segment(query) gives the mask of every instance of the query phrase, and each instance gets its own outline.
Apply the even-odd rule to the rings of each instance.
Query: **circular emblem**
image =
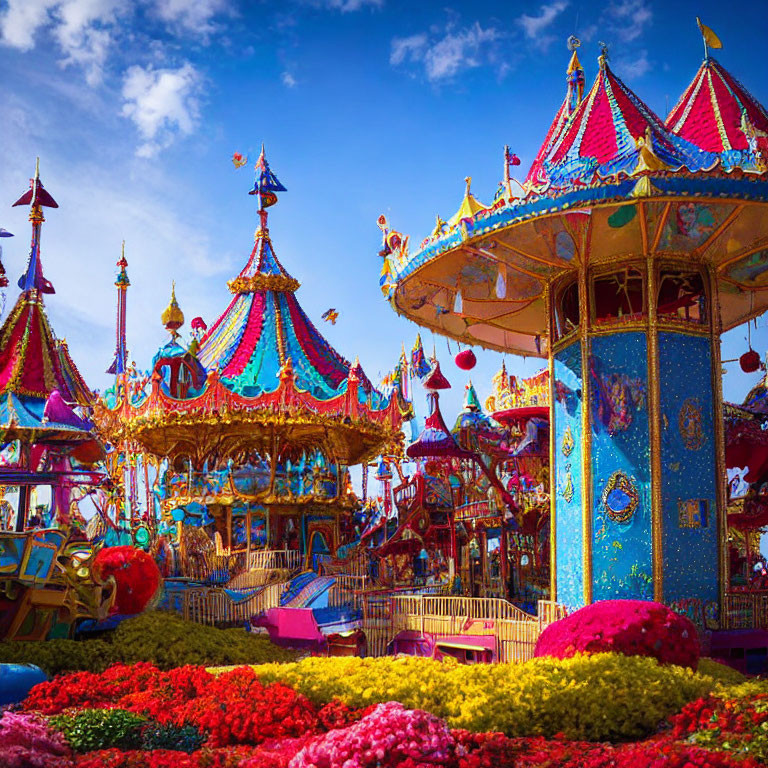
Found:
[[[682,405],[678,417],[678,426],[681,438],[686,449],[693,451],[699,450],[703,445],[705,438],[702,426],[702,413],[699,405],[698,398],[687,398]]]
[[[602,504],[605,512],[610,519],[617,523],[628,523],[635,511],[639,503],[639,494],[634,480],[621,471],[616,471],[610,477],[602,493]]]

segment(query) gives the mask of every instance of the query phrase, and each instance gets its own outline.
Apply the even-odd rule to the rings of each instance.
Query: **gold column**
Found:
[[[581,443],[582,457],[582,494],[583,592],[585,605],[592,603],[592,552],[593,548],[592,535],[592,482],[591,449],[592,436],[591,431],[591,385],[589,373],[590,341],[589,331],[590,327],[590,311],[589,290],[586,257],[584,263],[580,266],[578,287],[580,320],[582,399],[582,436]]]
[[[657,283],[656,264],[654,259],[647,251],[644,255],[646,263],[647,338],[648,402],[649,439],[650,447],[651,501],[652,565],[654,600],[663,603],[663,520],[662,495],[660,382],[659,377],[659,350],[657,316]]]
[[[727,528],[727,473],[725,461],[725,446],[721,352],[720,348],[721,318],[718,285],[712,266],[708,266],[707,273],[710,302],[710,315],[712,375],[712,387],[715,453],[716,512],[718,545],[719,608],[721,617],[725,604],[725,595],[728,585]]]
[[[556,505],[557,494],[556,485],[556,467],[557,445],[555,433],[555,416],[554,357],[552,348],[555,337],[554,328],[554,303],[552,299],[552,293],[548,287],[545,293],[549,326],[548,353],[549,387],[549,425],[549,472],[550,512],[550,595],[549,600],[557,601],[557,580],[556,567],[557,563],[556,550]]]

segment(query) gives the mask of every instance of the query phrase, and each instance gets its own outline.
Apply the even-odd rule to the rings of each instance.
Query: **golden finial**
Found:
[[[467,176],[464,180],[466,184],[465,196],[469,196],[471,194],[470,191],[470,187],[472,178],[471,176]]]
[[[168,306],[161,315],[161,320],[165,327],[175,339],[178,335],[177,331],[184,323],[184,315],[178,304],[175,293],[175,281],[172,282],[172,293],[170,302]]]

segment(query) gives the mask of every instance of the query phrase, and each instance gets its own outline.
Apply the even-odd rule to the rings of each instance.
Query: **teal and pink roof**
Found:
[[[267,212],[263,207],[260,212],[261,222],[255,236],[255,245],[245,266],[236,278],[228,283],[233,298],[225,311],[200,340],[198,359],[207,370],[217,370],[226,386],[247,398],[277,389],[280,371],[290,359],[297,386],[319,400],[329,400],[344,391],[352,365],[330,346],[304,312],[295,295],[300,283],[287,273],[276,255],[267,226]],[[384,398],[372,386],[357,363],[355,369],[361,383],[361,396],[372,401],[377,409],[385,404]],[[262,151],[258,165],[264,168],[268,178],[274,179]]]
[[[163,321],[172,331],[171,353],[165,348],[156,360],[150,393],[137,398],[124,392],[100,411],[106,432],[120,436],[131,435],[150,452],[161,456],[188,457],[198,466],[210,458],[224,458],[249,451],[295,457],[318,449],[346,464],[353,464],[372,456],[398,435],[403,418],[398,391],[387,399],[373,387],[357,361],[352,365],[331,347],[303,311],[295,296],[300,283],[288,274],[276,256],[267,225],[267,208],[277,202],[277,193],[285,190],[269,167],[263,149],[256,166],[256,182],[251,193],[258,198],[260,223],[251,255],[242,271],[228,284],[233,297],[225,311],[204,334],[197,345],[179,356],[176,330],[184,321],[178,305],[167,308]],[[179,361],[185,360],[187,387],[171,392],[162,367]],[[198,385],[195,369],[201,365],[204,375]],[[194,352],[194,365],[187,359]]]
[[[583,70],[574,50],[568,69],[567,93],[522,184],[510,185],[507,153],[501,191],[492,206],[467,206],[468,190],[457,214],[432,232],[413,253],[409,248],[409,238],[379,219],[384,235],[382,287],[396,311],[420,325],[468,344],[534,356],[547,356],[549,347],[548,288],[588,257],[591,264],[620,262],[637,252],[638,242],[659,258],[688,259],[713,266],[717,277],[723,330],[727,330],[768,309],[768,251],[764,245],[768,218],[768,122],[765,109],[716,61],[708,56],[668,119],[664,121],[613,72],[604,48],[598,59],[598,71],[591,88],[582,97]]]

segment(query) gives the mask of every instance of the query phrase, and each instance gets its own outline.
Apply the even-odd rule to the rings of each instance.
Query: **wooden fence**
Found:
[[[249,561],[247,565],[247,570],[258,570],[281,569],[289,571],[294,571],[299,569],[303,566],[304,557],[298,550],[260,550],[251,552]]]
[[[210,625],[221,623],[230,624],[245,623],[253,616],[278,605],[285,583],[276,583],[264,586],[248,598],[241,600],[232,599],[223,589],[202,587],[185,591],[182,598],[182,615],[187,620]]]
[[[733,593],[726,593],[720,623],[722,629],[768,629],[768,593],[731,592]]]
[[[463,634],[471,620],[488,622],[487,633],[496,635],[499,661],[520,662],[532,658],[536,642],[542,630],[557,617],[564,615],[564,609],[556,604],[542,601],[538,616],[529,615],[505,600],[496,598],[474,598],[450,596],[399,595],[390,597],[368,596],[364,604],[363,628],[368,639],[368,655],[377,656],[386,654],[387,646],[398,633],[407,630],[438,635],[454,635]],[[471,631],[483,631],[482,627]]]

